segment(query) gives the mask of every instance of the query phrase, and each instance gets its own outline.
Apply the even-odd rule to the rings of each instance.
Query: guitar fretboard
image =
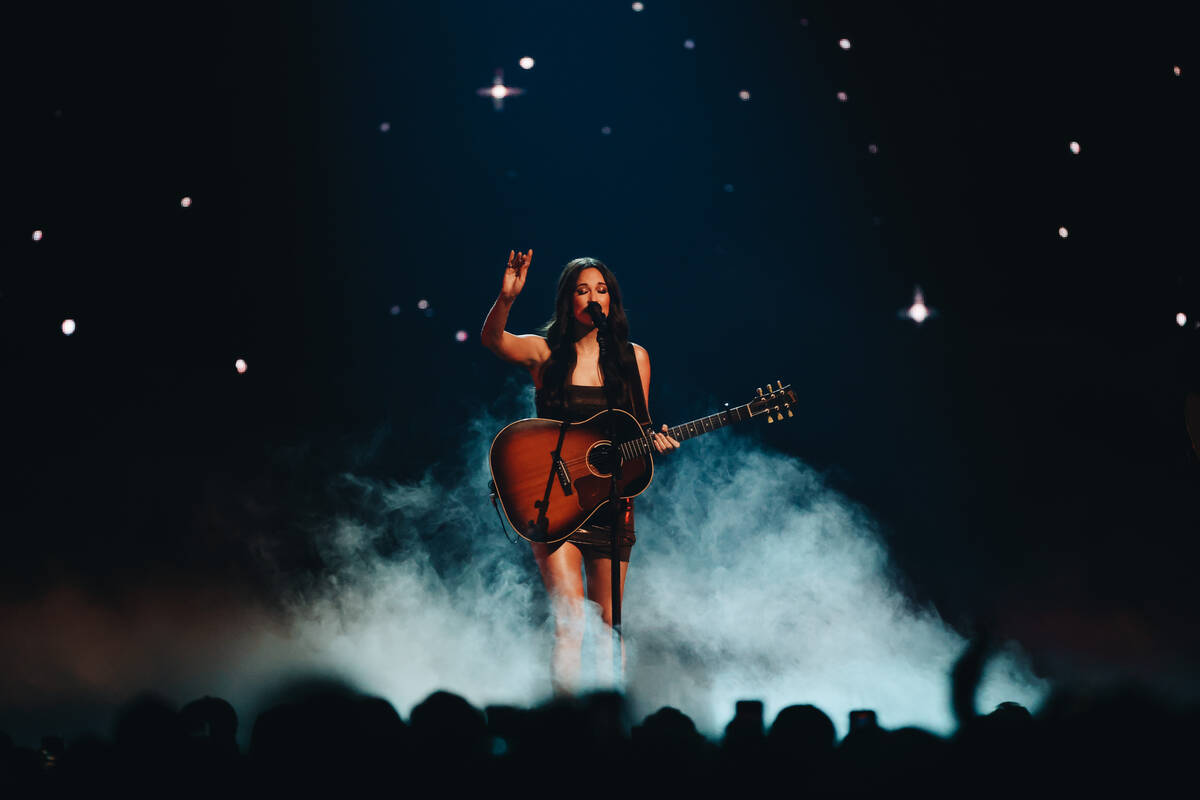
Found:
[[[742,406],[726,409],[715,414],[700,418],[669,429],[666,434],[679,441],[683,441],[713,431],[730,424],[747,420],[753,416],[750,412],[750,403]],[[648,434],[641,438],[623,443],[618,447],[623,460],[630,460],[654,452]]]

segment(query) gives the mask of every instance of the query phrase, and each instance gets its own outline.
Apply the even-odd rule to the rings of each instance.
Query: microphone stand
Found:
[[[595,326],[607,407],[606,422],[606,434],[611,444],[613,457],[610,478],[609,506],[610,510],[610,528],[612,536],[610,556],[611,562],[611,611],[614,683],[623,691],[624,675],[622,654],[623,648],[621,626],[622,595],[620,577],[620,540],[624,531],[622,502],[619,493],[619,483],[621,471],[620,453],[616,443],[615,417],[613,401],[607,385],[608,378],[604,374],[603,363],[609,344],[609,333],[607,319],[596,302],[588,303],[587,312],[591,317]]]

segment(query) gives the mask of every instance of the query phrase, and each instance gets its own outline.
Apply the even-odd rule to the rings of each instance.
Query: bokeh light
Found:
[[[508,89],[504,85],[498,84],[492,87],[490,91],[492,97],[496,99],[503,99],[508,93]]]
[[[236,371],[240,374],[244,374],[247,370],[248,366],[246,361],[240,358],[235,361],[235,367]]]
[[[180,201],[180,206],[184,208],[189,208],[192,203],[192,199],[188,196],[183,196]]]
[[[430,305],[428,300],[423,298],[418,301],[417,305],[420,310],[424,310],[428,309]]]
[[[839,47],[844,50],[849,50],[851,47],[851,42],[847,38],[843,38],[839,40]]]
[[[873,154],[877,154],[878,148],[876,144],[872,143],[873,144],[869,144],[867,148],[869,153]]]
[[[841,102],[845,102],[849,99],[847,93],[843,91],[838,91],[836,97]]]
[[[723,186],[723,190],[728,193],[731,193],[735,190],[733,184],[726,184]]]
[[[1058,235],[1064,239],[1068,238],[1069,233],[1067,227],[1060,227],[1058,230]]]
[[[904,313],[907,317],[918,324],[922,323],[931,316],[931,311],[925,303],[921,288],[919,286],[914,288],[913,302]]]
[[[1177,65],[1173,67],[1173,71],[1174,75],[1179,76],[1181,76],[1181,67]]]
[[[386,121],[380,123],[379,130],[384,133],[390,131],[390,123]]]
[[[1187,324],[1188,318],[1186,314],[1182,312],[1176,314],[1175,320],[1178,326],[1182,327]]]
[[[745,90],[741,90],[738,94],[739,98],[744,101],[749,101],[751,96],[749,91]]]
[[[528,70],[533,68],[535,64],[535,60],[532,57],[526,56],[519,59],[519,64],[523,69]]]
[[[37,242],[41,241],[43,238],[43,231],[40,229],[33,231],[32,236],[32,241]]]
[[[394,305],[389,309],[389,313],[393,316],[400,315],[401,309],[399,305]]]
[[[465,342],[468,338],[468,334],[466,330],[461,329],[456,332],[455,337],[456,341],[460,342]]]
[[[612,131],[610,126],[605,125],[601,129],[601,133],[604,135],[610,135]]]
[[[695,48],[695,44],[694,40],[690,39],[686,39],[683,44],[684,48],[691,50]]]
[[[633,2],[631,7],[633,11],[637,12],[641,12],[644,8],[644,4],[641,2]]]
[[[1074,154],[1080,154],[1081,150],[1080,144],[1076,141],[1071,141],[1069,144],[1070,151]]]
[[[76,328],[76,323],[74,319],[69,318],[62,321],[61,326],[62,334],[69,336],[75,332]]]

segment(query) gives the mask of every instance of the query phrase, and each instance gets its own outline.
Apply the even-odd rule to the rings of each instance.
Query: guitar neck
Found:
[[[683,441],[738,422],[746,421],[757,415],[751,412],[751,403],[723,410],[715,414],[703,417],[668,429],[666,434],[679,441]],[[648,436],[623,443],[619,448],[623,457],[627,460],[651,453],[653,449]]]

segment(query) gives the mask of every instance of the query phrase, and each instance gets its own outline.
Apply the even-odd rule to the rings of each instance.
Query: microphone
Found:
[[[607,332],[607,317],[602,311],[599,303],[595,301],[589,301],[586,307],[586,312],[591,318],[595,327],[602,332]]]

